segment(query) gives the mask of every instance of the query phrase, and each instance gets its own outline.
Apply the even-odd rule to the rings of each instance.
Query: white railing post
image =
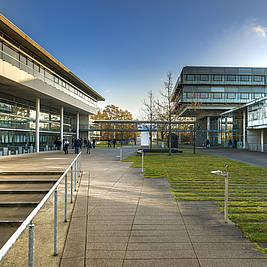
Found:
[[[71,166],[71,203],[73,203],[73,166]]]
[[[228,170],[228,166],[226,166],[225,181],[225,200],[224,215],[225,223],[228,223],[228,183],[229,179]]]
[[[58,253],[58,247],[57,243],[58,237],[57,238],[58,232],[58,195],[57,188],[54,193],[54,255],[55,257]]]
[[[142,172],[144,172],[144,151],[142,149]]]
[[[34,267],[34,234],[35,230],[34,227],[35,227],[32,221],[31,220],[29,227],[29,241],[28,258],[28,266],[30,267]]]
[[[74,173],[75,172],[74,186],[76,188],[73,190],[77,191],[77,159],[74,163],[75,169]]]
[[[63,221],[67,222],[67,173],[65,176],[65,220]]]

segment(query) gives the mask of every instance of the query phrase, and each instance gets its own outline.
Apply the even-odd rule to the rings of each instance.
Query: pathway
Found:
[[[81,184],[61,262],[61,266],[76,266],[127,267],[150,266],[156,267],[160,266],[211,267],[239,266],[246,267],[250,266],[267,267],[267,261],[263,254],[256,249],[251,242],[242,237],[242,233],[233,224],[225,225],[223,218],[217,207],[210,202],[205,201],[183,202],[176,202],[172,195],[167,179],[144,179],[139,168],[129,168],[129,163],[120,162],[117,157],[119,150],[111,149],[97,148],[91,155],[83,154],[83,167],[84,173]]]

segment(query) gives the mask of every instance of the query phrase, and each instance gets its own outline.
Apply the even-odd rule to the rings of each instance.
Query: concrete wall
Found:
[[[82,110],[84,112],[94,114],[97,112],[96,108],[85,103],[84,103],[59,89],[47,84],[43,81],[24,71],[16,67],[5,61],[0,60],[0,76],[1,76],[31,89],[37,94],[43,94],[52,98],[58,100],[59,106],[65,103],[66,104],[72,106],[78,110]],[[23,93],[23,87],[16,87],[16,90],[21,90],[20,94]],[[41,99],[43,97],[40,95]],[[12,88],[9,89],[12,90]],[[25,96],[26,98],[26,93]]]

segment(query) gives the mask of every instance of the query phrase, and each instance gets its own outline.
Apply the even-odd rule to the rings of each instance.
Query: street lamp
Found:
[[[211,171],[211,173],[217,175],[226,177],[225,178],[225,195],[224,193],[225,197],[224,210],[224,217],[225,223],[228,223],[228,184],[229,176],[228,167],[230,166],[226,165],[225,167],[225,171],[224,172],[219,170],[213,171]]]

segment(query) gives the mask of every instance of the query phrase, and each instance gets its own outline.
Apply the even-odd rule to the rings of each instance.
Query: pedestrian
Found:
[[[63,139],[63,149],[66,155],[67,154],[68,154],[69,141],[67,139]]]
[[[116,146],[116,141],[115,137],[112,141],[114,149]]]
[[[94,138],[92,141],[92,146],[94,150],[96,146],[96,140]]]
[[[57,138],[54,143],[56,148],[56,150],[60,150],[61,148],[61,143],[62,143],[59,136],[58,138],[57,136]]]
[[[108,144],[107,142],[108,145],[108,148],[111,148],[111,140],[108,140]]]
[[[87,145],[87,153],[90,154],[90,151],[92,147],[92,145],[90,141],[91,140],[88,140]]]
[[[87,147],[87,142],[88,142],[86,138],[84,140],[84,147]]]
[[[210,142],[208,138],[206,141],[206,148],[210,148]]]
[[[76,154],[80,153],[79,152],[80,146],[80,140],[76,138],[74,141],[74,149]]]

